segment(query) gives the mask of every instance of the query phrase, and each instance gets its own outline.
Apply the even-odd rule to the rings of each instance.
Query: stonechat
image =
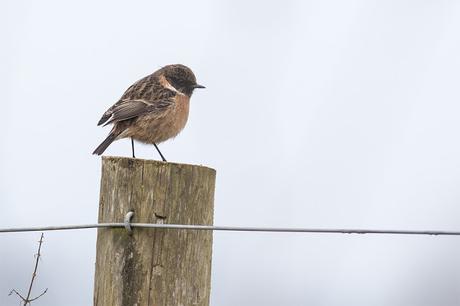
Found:
[[[134,140],[149,144],[153,144],[163,160],[166,161],[157,144],[176,136],[184,128],[188,118],[190,99],[196,88],[205,88],[204,86],[197,84],[195,75],[190,68],[180,64],[168,65],[141,79],[129,87],[118,101],[104,113],[97,125],[102,125],[114,124],[108,136],[95,150],[93,154],[101,155],[113,141],[124,138],[131,138],[132,154],[134,158]]]

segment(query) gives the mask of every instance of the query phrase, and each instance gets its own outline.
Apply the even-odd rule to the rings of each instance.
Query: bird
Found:
[[[190,99],[195,89],[206,87],[197,83],[195,75],[189,67],[181,64],[173,64],[164,66],[151,74],[139,80],[129,87],[118,101],[106,111],[98,122],[98,126],[113,124],[111,131],[105,140],[94,150],[93,154],[101,155],[113,141],[125,138],[131,138],[132,155],[135,159],[134,140],[149,144],[153,144],[164,162],[167,161],[159,149],[158,144],[178,135],[185,126],[188,118]]]

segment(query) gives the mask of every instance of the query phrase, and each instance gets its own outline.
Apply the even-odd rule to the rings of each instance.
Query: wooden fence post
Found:
[[[212,243],[212,231],[141,228],[134,228],[131,236],[126,229],[118,228],[98,228],[94,299],[95,306],[186,306],[191,305],[208,306],[210,293]],[[124,217],[129,210],[134,212],[131,222],[142,223],[198,224],[213,225],[213,211],[215,176],[215,170],[200,166],[159,162],[157,161],[116,157],[103,157],[99,213],[99,222],[123,222]]]

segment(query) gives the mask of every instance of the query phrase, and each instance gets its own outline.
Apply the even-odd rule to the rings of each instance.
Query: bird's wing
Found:
[[[154,73],[137,81],[127,89],[119,101],[107,110],[99,121],[97,125],[107,124],[128,119],[133,118],[147,112],[158,111],[172,104],[171,100],[177,93],[163,87]]]
[[[105,126],[111,123],[122,121],[134,118],[142,115],[148,113],[157,112],[171,105],[171,101],[167,100],[155,101],[154,103],[142,99],[130,100],[125,99],[118,102],[110,109],[104,115],[99,123],[99,125],[105,122],[104,126]]]

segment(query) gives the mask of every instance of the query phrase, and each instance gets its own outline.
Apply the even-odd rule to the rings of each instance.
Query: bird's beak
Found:
[[[194,89],[199,88],[207,88],[205,86],[197,84],[196,83],[193,87]]]

